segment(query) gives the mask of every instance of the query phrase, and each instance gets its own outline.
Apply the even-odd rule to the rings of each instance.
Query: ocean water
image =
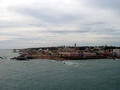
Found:
[[[71,60],[66,61],[62,61],[46,60],[34,60],[24,61],[10,60],[10,58],[19,55],[14,53],[13,54],[12,50],[0,50],[0,56],[3,56],[4,58],[5,59],[0,59],[0,90],[120,90],[120,61],[119,59],[115,60],[110,59],[90,60],[85,60],[69,61]]]

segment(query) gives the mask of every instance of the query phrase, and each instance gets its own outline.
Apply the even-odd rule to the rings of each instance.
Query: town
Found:
[[[36,59],[42,59],[57,60],[77,60],[92,59],[113,59],[120,58],[120,47],[110,46],[76,46],[76,44],[73,46],[67,46],[51,47],[46,47],[36,48],[20,49],[18,50],[20,55],[20,56],[12,58],[13,59],[21,60]],[[14,52],[16,52],[16,49],[14,49]]]

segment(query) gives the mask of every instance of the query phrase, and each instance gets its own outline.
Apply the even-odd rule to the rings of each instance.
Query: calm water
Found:
[[[22,61],[10,60],[9,58],[18,55],[11,52],[13,51],[9,50],[0,50],[0,56],[8,57],[2,60],[1,58],[0,60],[0,90],[120,90],[120,60],[91,60],[67,61],[63,61],[45,60],[38,60]]]

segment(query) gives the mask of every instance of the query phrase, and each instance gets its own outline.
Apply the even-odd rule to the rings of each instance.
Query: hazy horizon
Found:
[[[24,48],[49,46],[74,45],[75,42],[79,46],[92,46],[107,45],[120,46],[120,40],[119,42],[120,36],[120,4],[119,6],[120,1],[116,0],[43,0],[45,1],[39,0],[0,0],[0,49],[1,49]]]

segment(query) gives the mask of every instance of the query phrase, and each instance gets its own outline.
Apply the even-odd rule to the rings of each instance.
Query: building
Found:
[[[64,56],[69,56],[67,57],[76,56],[80,56],[80,53],[76,52],[59,52],[59,55]]]
[[[83,54],[85,58],[90,57],[96,57],[96,53],[88,52],[83,52]]]
[[[113,55],[117,57],[120,57],[120,49],[113,49]]]

